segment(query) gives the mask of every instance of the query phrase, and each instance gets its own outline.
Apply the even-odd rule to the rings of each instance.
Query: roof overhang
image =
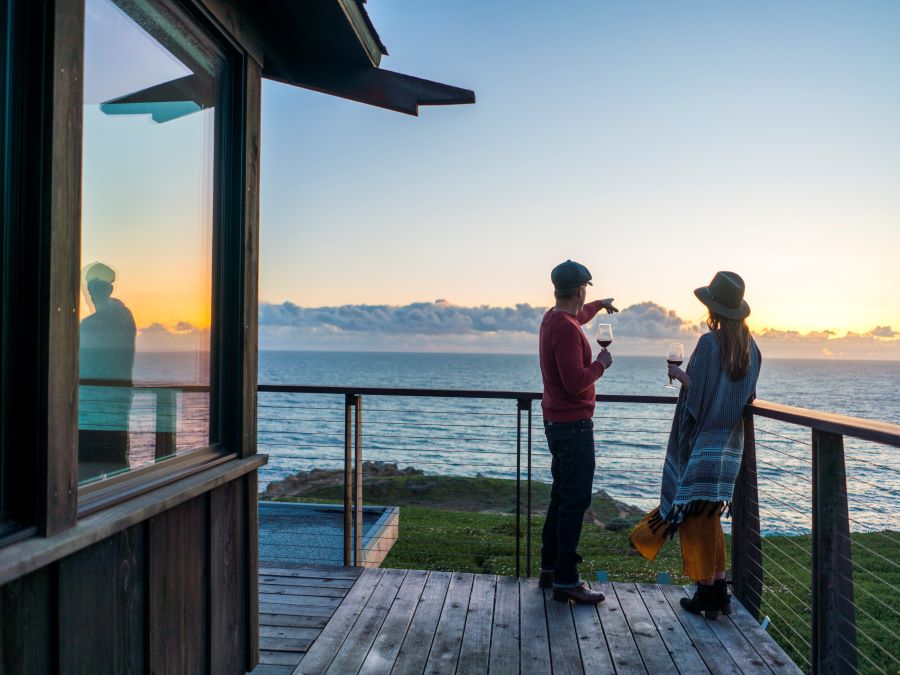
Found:
[[[263,67],[263,76],[273,80],[416,116],[420,105],[443,105],[475,103],[475,93],[469,90],[380,69],[381,56],[388,54],[364,7],[364,0],[234,0],[242,27],[253,36]]]
[[[237,38],[261,65],[265,78],[416,116],[419,106],[475,103],[474,91],[378,68],[381,58],[387,51],[363,6],[364,0],[219,0],[210,5],[210,10]],[[213,105],[214,92],[207,90],[198,74],[203,65],[192,62],[189,54],[163,35],[161,39],[195,74],[104,102],[100,108],[107,114],[151,114],[156,122],[169,121]],[[143,12],[143,3],[132,0],[113,0],[135,17]]]

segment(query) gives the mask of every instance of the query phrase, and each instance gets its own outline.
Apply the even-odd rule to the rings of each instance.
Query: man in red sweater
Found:
[[[556,303],[545,315],[541,324],[539,345],[543,387],[542,406],[546,437],[552,458],[551,469],[553,480],[550,502],[542,535],[541,588],[552,587],[555,600],[597,604],[604,599],[603,593],[590,590],[580,579],[577,566],[582,559],[577,552],[584,514],[591,501],[595,465],[592,417],[595,405],[595,383],[612,364],[612,356],[604,348],[593,361],[591,345],[581,328],[604,308],[609,314],[617,311],[611,298],[585,304],[587,286],[591,284],[591,275],[584,265],[568,260],[553,269],[551,275]]]

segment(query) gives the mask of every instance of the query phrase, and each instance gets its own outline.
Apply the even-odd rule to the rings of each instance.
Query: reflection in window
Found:
[[[82,297],[80,313],[79,476],[81,481],[100,478],[210,444],[209,393],[213,179],[217,90],[223,67],[223,58],[158,3],[144,0],[86,0],[82,225]]]

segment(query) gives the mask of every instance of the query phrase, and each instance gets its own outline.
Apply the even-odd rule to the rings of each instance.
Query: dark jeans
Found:
[[[576,551],[579,542],[584,514],[590,504],[595,463],[592,419],[586,419],[573,422],[545,422],[545,432],[552,457],[551,470],[553,481],[550,501],[542,535],[541,569],[553,569],[555,582],[559,585],[575,585],[579,580],[577,565],[582,559]]]

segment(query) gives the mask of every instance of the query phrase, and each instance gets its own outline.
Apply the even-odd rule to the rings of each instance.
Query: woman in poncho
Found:
[[[669,375],[682,383],[669,438],[661,488],[660,505],[637,525],[631,535],[632,544],[648,559],[654,560],[662,544],[677,531],[681,542],[685,575],[698,583],[693,599],[683,598],[681,604],[690,611],[714,618],[721,612],[729,612],[729,597],[726,590],[726,554],[720,516],[729,508],[743,453],[743,409],[753,400],[761,362],[761,355],[744,321],[751,311],[744,299],[744,281],[733,272],[718,272],[708,287],[696,289],[695,294],[709,309],[708,324],[710,331],[701,337],[685,371],[675,366],[669,366]]]

